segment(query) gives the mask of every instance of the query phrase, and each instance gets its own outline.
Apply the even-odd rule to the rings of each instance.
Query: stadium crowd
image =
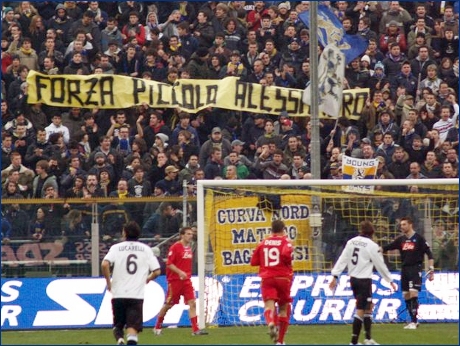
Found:
[[[27,102],[28,86],[26,80],[29,71],[35,70],[47,75],[70,74],[117,74],[172,84],[178,79],[221,79],[227,76],[235,76],[246,82],[300,89],[305,89],[309,82],[309,31],[298,16],[309,8],[309,1],[149,2],[99,2],[95,1],[2,2],[2,198],[58,198],[181,196],[183,179],[188,182],[188,193],[194,196],[197,179],[310,179],[310,161],[311,123],[308,117],[292,117],[285,111],[276,116],[211,108],[192,114],[176,109],[151,108],[147,105],[116,110],[71,108],[66,109]],[[378,158],[377,179],[458,178],[458,67],[458,2],[321,1],[336,14],[348,34],[359,35],[369,42],[366,51],[346,66],[346,89],[369,88],[370,92],[359,121],[342,117],[336,120],[321,119],[321,179],[342,179],[341,160],[343,154],[359,158]],[[68,227],[77,227],[81,218],[77,207],[66,204],[24,209],[16,204],[3,209],[6,219],[15,224],[11,236],[40,238],[41,228],[49,235],[61,234],[60,218],[75,209]],[[167,202],[157,211],[140,207],[127,208],[111,202],[101,212],[115,224],[135,217],[144,229],[178,230],[179,221],[171,221],[177,209]],[[113,234],[112,225],[106,227]]]

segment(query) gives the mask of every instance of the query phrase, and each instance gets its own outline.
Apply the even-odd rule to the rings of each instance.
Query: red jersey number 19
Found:
[[[264,266],[267,267],[272,267],[278,265],[280,262],[280,253],[278,248],[263,248],[264,254]]]

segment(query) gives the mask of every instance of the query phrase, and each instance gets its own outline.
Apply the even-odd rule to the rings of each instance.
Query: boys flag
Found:
[[[342,24],[335,14],[324,5],[318,5],[318,39],[322,46],[325,47],[329,44],[335,43],[344,54],[346,64],[348,64],[354,59],[360,55],[366,50],[368,43],[365,39],[358,35],[353,35],[345,34]],[[306,26],[310,29],[309,11],[305,11],[299,14],[299,17]]]
[[[326,46],[319,59],[320,59],[318,67],[318,106],[320,111],[334,118],[338,118],[340,115],[343,97],[343,85],[345,66],[345,59],[344,54],[340,51],[336,45],[332,43]],[[311,105],[311,84],[309,84],[303,94],[303,102],[308,105]]]
[[[342,164],[343,180],[353,180],[374,179],[376,178],[378,165],[378,159],[363,159],[355,158],[343,155],[342,160]],[[374,186],[343,186],[342,189],[347,192],[352,192],[367,193],[369,194],[374,192]]]

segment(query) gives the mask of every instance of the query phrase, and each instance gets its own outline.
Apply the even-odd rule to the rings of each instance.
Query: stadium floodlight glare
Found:
[[[281,218],[286,222],[286,234],[292,241],[294,248],[294,278],[291,294],[294,299],[291,320],[291,324],[314,323],[328,323],[336,320],[332,312],[334,306],[340,306],[344,321],[354,307],[350,299],[351,295],[332,301],[333,294],[320,287],[326,286],[334,259],[330,257],[327,237],[331,231],[326,223],[329,212],[346,225],[347,232],[356,232],[360,221],[367,219],[373,221],[376,228],[375,241],[382,243],[399,233],[396,219],[401,213],[414,218],[417,228],[423,232],[427,241],[431,243],[432,221],[442,218],[447,224],[458,229],[458,179],[413,179],[373,180],[358,180],[197,180],[198,272],[199,284],[198,303],[199,325],[201,329],[210,324],[225,325],[250,325],[263,323],[263,317],[260,312],[263,306],[259,296],[260,290],[256,269],[248,265],[254,247],[269,233],[272,219]],[[396,317],[400,301],[398,297],[388,298],[388,289],[376,274],[373,279],[376,284],[376,294],[383,297],[374,311],[377,320],[388,323]],[[438,290],[431,295],[426,292],[425,302],[435,296],[444,302],[444,295],[451,296],[450,283],[442,275],[444,287],[427,286],[431,291]],[[395,275],[399,275],[400,262],[398,255],[388,256],[389,268]],[[430,306],[439,308],[440,305],[428,305],[420,310],[427,320],[440,318]],[[443,320],[449,320],[452,311],[459,308],[447,305]],[[320,202],[320,210],[313,210],[312,197]],[[409,186],[418,186],[418,193],[409,192]],[[346,275],[338,280],[346,287]],[[458,269],[453,273],[458,279]]]

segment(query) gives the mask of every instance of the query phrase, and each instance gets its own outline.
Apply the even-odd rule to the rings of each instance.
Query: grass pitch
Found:
[[[164,328],[162,336],[154,336],[150,328],[145,328],[139,337],[139,344],[162,345],[219,345],[250,345],[271,344],[266,327],[256,326],[254,327],[230,327],[208,328],[209,335],[203,336],[191,336],[191,328]],[[421,324],[417,330],[403,330],[403,324],[373,324],[372,335],[373,339],[383,345],[387,344],[404,345],[459,345],[459,335],[458,324],[452,323],[437,323],[435,324]],[[53,330],[31,331],[7,331],[1,333],[1,344],[5,345],[18,344],[24,345],[49,344],[92,344],[96,345],[107,344],[116,344],[111,329],[81,329],[79,330]],[[343,325],[291,325],[285,338],[286,344],[310,345],[342,345],[350,343],[351,331],[351,325],[341,324]],[[365,338],[362,330],[360,337],[360,343]]]

